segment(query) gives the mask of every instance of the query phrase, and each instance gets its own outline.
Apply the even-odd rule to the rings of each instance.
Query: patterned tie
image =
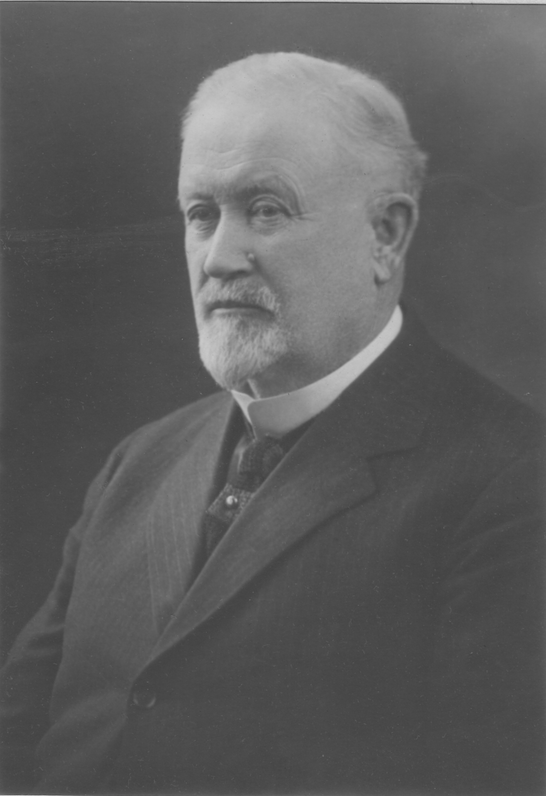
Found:
[[[215,500],[206,511],[203,523],[203,532],[206,556],[210,555],[228,528],[248,503],[255,492],[277,465],[285,454],[285,450],[277,439],[267,436],[258,440],[253,440],[244,448],[239,463],[236,476],[231,483],[227,483]]]

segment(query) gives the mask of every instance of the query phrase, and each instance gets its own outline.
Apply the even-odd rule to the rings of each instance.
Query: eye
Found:
[[[250,213],[251,217],[267,221],[270,220],[276,220],[287,215],[287,212],[283,206],[271,200],[260,200],[254,203],[253,203],[250,209]]]
[[[188,223],[202,228],[212,225],[217,221],[219,213],[215,207],[204,204],[191,206],[186,213],[186,219]]]

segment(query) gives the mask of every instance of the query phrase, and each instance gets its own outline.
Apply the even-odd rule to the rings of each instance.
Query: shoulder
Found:
[[[224,411],[232,405],[232,397],[227,392],[217,392],[180,408],[165,416],[140,427],[125,439],[123,444],[127,445],[144,444],[154,440],[159,440],[186,433],[192,429],[196,430],[219,412]]]
[[[234,402],[229,393],[218,392],[185,406],[165,416],[142,426],[137,429],[120,442],[112,452],[102,472],[102,480],[109,482],[121,465],[136,465],[143,463],[150,467],[162,460],[171,458],[174,452],[180,452],[189,447],[203,429],[215,418],[222,416],[227,418]]]
[[[518,447],[541,442],[543,431],[543,417],[464,362],[437,342],[429,333],[413,312],[406,310],[403,332],[395,343],[399,347],[393,353],[392,362],[396,371],[404,376],[404,385],[412,396],[426,411],[431,426],[444,428],[446,434],[465,435],[473,434],[478,439],[487,438],[504,440],[506,445]]]
[[[432,343],[435,349],[433,363],[426,380],[427,399],[430,407],[430,426],[438,434],[449,435],[465,441],[472,450],[481,448],[502,459],[508,458],[540,448],[543,437],[544,422],[540,415],[481,374],[436,343]]]

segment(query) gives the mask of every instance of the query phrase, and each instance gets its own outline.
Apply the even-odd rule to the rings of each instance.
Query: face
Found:
[[[266,396],[293,390],[328,374],[360,350],[378,332],[378,289],[374,275],[373,247],[376,239],[369,211],[376,189],[371,178],[337,150],[327,121],[286,97],[271,102],[214,100],[195,112],[188,126],[183,149],[179,186],[180,200],[186,223],[186,252],[203,362],[218,383],[227,388],[247,388],[256,395]]]

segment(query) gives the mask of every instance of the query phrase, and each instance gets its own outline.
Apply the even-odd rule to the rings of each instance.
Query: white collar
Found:
[[[258,437],[269,435],[277,437],[283,436],[317,415],[325,409],[382,354],[397,336],[401,328],[403,319],[401,309],[397,306],[385,327],[367,346],[339,368],[321,379],[292,392],[285,393],[262,399],[255,399],[247,394],[233,390],[232,394]]]

